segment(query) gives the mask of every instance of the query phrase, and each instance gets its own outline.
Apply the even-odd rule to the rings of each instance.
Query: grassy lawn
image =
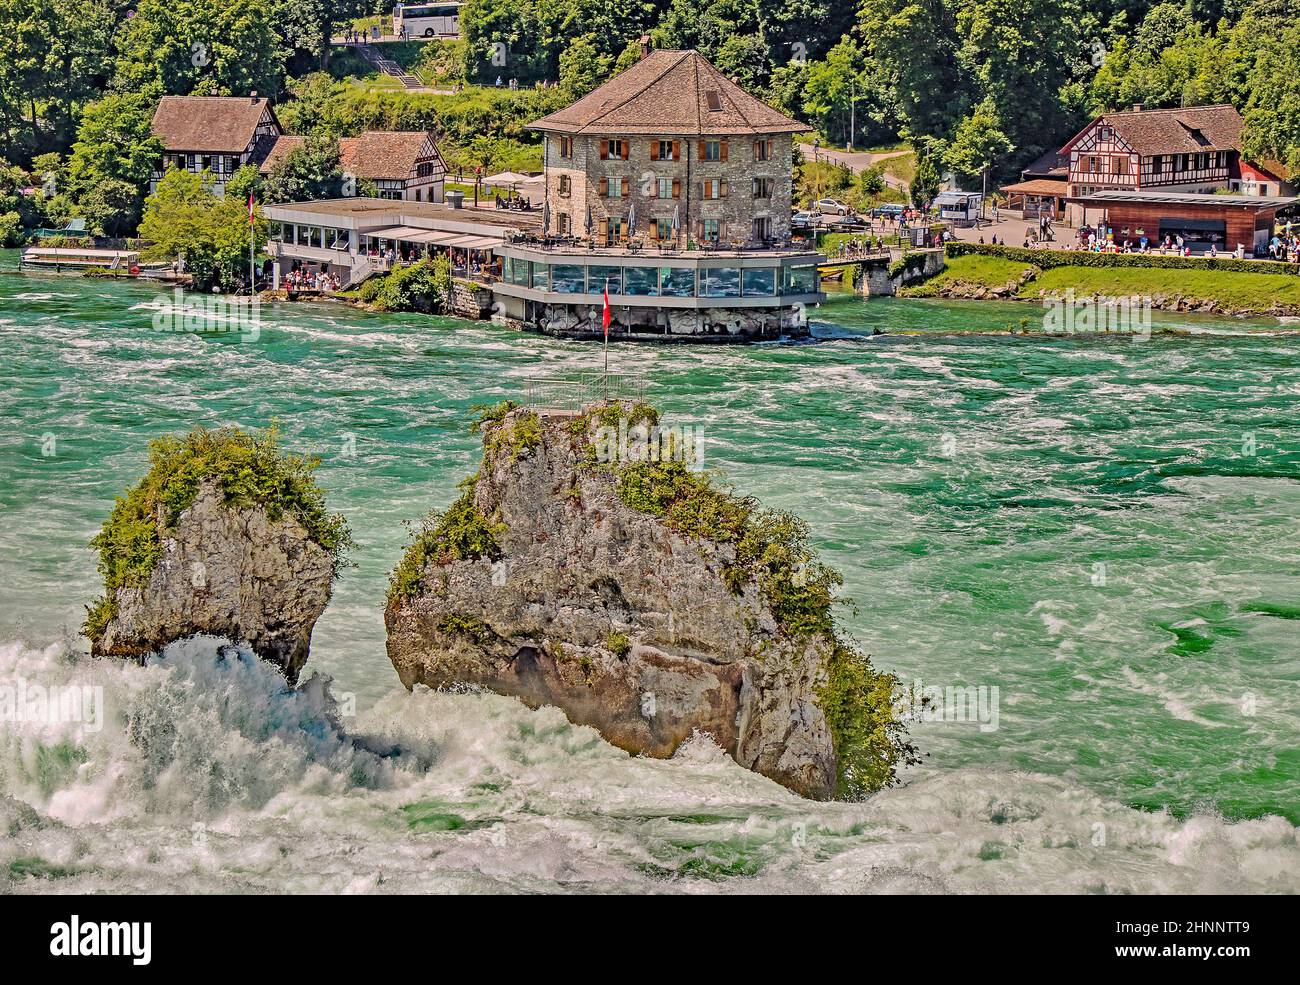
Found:
[[[928,297],[937,296],[946,289],[995,288],[1004,286],[1010,282],[1018,281],[1029,265],[999,257],[976,255],[964,255],[948,259],[946,268],[939,274],[923,282],[900,290],[901,295],[916,297]],[[1038,283],[1035,279],[1026,287],[1034,288]]]
[[[880,163],[884,172],[894,176],[910,186],[915,176],[916,170],[916,156],[913,151],[899,156],[886,159]]]
[[[1020,288],[1017,298],[1036,301],[1043,294],[1063,294],[1072,288],[1077,296],[1176,298],[1195,304],[1212,301],[1224,309],[1242,311],[1265,311],[1279,306],[1300,311],[1300,275],[1166,268],[1063,266],[1040,271]],[[909,297],[933,297],[946,290],[961,292],[999,288],[1020,278],[1025,269],[1037,269],[1026,263],[1001,257],[972,254],[950,258],[943,273],[899,292]]]
[[[1300,307],[1300,276],[1279,274],[1135,268],[1060,267],[1044,271],[1022,288],[1020,297],[1037,298],[1040,292],[1053,293],[1073,288],[1077,294],[1118,297],[1130,295],[1176,297],[1201,301],[1214,301],[1225,307],[1258,310],[1266,310],[1275,306]]]

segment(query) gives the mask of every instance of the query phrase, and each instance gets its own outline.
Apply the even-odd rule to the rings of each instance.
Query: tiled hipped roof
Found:
[[[163,96],[153,118],[152,131],[163,143],[165,150],[175,152],[225,153],[236,154],[244,152],[252,141],[258,125],[267,107],[266,98],[247,97],[174,96]]]
[[[1141,110],[1103,115],[1095,123],[1113,127],[1116,133],[1138,153],[1144,155],[1195,152],[1213,150],[1241,150],[1242,117],[1232,105],[1214,105],[1167,109]]]
[[[798,132],[812,129],[751,96],[727,78],[695,50],[657,50],[574,103],[529,125],[531,129],[574,134],[649,134],[671,136],[740,135]]]
[[[411,177],[429,134],[423,131],[366,131],[356,137],[340,138],[340,169],[359,178],[376,180],[381,179],[403,180]],[[305,138],[298,136],[280,136],[260,166],[262,172],[267,173],[296,148],[305,142]]]

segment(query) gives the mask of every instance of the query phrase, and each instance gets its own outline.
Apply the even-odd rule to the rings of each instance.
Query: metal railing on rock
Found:
[[[621,401],[639,403],[644,401],[645,383],[644,378],[636,375],[596,372],[583,373],[572,379],[548,378],[531,378],[526,381],[524,404],[532,409],[580,413],[590,406],[608,402]]]

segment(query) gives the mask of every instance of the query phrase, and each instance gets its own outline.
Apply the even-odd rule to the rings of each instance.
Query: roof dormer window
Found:
[[[716,90],[707,90],[705,93],[706,102],[708,111],[713,112],[721,112],[723,108],[720,93]]]

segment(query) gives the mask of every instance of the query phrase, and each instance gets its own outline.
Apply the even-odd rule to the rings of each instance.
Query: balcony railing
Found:
[[[639,403],[644,401],[645,382],[643,377],[635,375],[607,373],[596,371],[583,373],[572,379],[546,378],[530,378],[526,383],[524,404],[534,409],[580,413],[590,406],[613,401],[624,401]]]
[[[597,251],[629,255],[676,256],[697,256],[701,254],[762,253],[800,249],[816,253],[814,243],[797,241],[791,237],[722,241],[687,239],[683,246],[675,240],[665,242],[638,236],[627,238],[612,237],[542,236],[531,233],[507,234],[505,244],[549,251],[579,253]]]

